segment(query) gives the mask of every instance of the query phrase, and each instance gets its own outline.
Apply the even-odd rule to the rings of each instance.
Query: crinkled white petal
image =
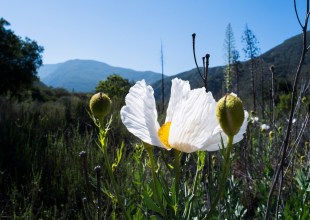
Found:
[[[221,143],[221,134],[224,142],[225,140],[226,142],[226,136],[224,132],[222,130],[219,124],[219,122],[216,127],[212,133],[206,141],[203,146],[200,150],[203,151],[216,151],[220,149]]]
[[[218,125],[218,126],[214,131],[212,137],[209,138],[211,139],[208,139],[205,145],[202,150],[212,151],[216,151],[221,149],[221,135],[222,137],[225,148],[227,144],[227,136],[222,130],[220,127],[220,125]],[[240,142],[244,137],[244,135],[246,132],[248,121],[248,119],[249,115],[247,111],[244,111],[244,120],[242,125],[238,133],[234,136],[233,143],[234,144]]]
[[[178,106],[174,111],[173,120],[172,118],[169,137],[169,144],[174,148],[187,153],[193,152],[199,150],[203,147],[205,142],[210,138],[218,124],[215,112],[216,106],[216,102],[210,92],[206,93],[204,88],[192,90],[188,93],[188,98],[183,98]]]
[[[233,144],[240,142],[244,137],[245,132],[246,133],[248,122],[249,113],[245,110],[244,113],[244,120],[242,125],[239,131],[234,137]]]
[[[126,105],[122,107],[120,114],[122,122],[127,128],[130,132],[143,141],[149,144],[161,147],[164,147],[160,141],[158,135],[158,131],[160,127],[157,120],[158,116],[157,114],[153,88],[151,86],[147,86],[144,80],[137,82],[134,86],[130,88],[129,92],[126,97],[125,100]]]
[[[172,118],[176,108],[178,108],[178,104],[179,105],[181,100],[184,99],[186,99],[187,96],[190,91],[190,85],[188,81],[184,81],[180,79],[176,78],[172,79],[171,94],[167,110],[166,118],[165,123],[167,122],[171,122],[172,120]]]

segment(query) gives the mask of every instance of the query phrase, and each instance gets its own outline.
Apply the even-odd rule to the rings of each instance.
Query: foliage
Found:
[[[130,135],[122,125],[119,116],[119,111],[123,104],[124,100],[113,98],[112,120],[103,149],[106,159],[98,146],[97,126],[93,126],[87,112],[90,95],[74,94],[59,90],[50,90],[46,88],[38,88],[41,94],[48,94],[43,101],[31,100],[32,94],[23,103],[1,96],[0,103],[0,132],[1,138],[0,171],[0,217],[24,218],[93,219],[100,217],[110,219],[124,218],[118,202],[123,201],[125,212],[134,219],[163,218],[166,214],[168,219],[204,219],[208,209],[208,190],[212,202],[216,196],[223,165],[222,154],[218,152],[201,152],[179,155],[180,163],[180,171],[179,187],[174,182],[176,165],[173,152],[153,148],[154,158],[152,170],[150,160],[151,156],[143,145]],[[249,124],[246,140],[232,147],[231,168],[220,205],[215,207],[214,216],[219,215],[227,219],[259,219],[263,218],[268,191],[274,169],[274,162],[277,156],[274,141],[282,139],[284,130],[278,130],[272,140],[267,133],[260,132],[260,125],[265,122],[260,120]],[[292,148],[292,160],[287,166],[288,170],[285,185],[280,219],[301,218],[309,213],[309,205],[303,201],[310,196],[307,190],[309,162],[309,144],[305,143],[310,140],[308,127],[298,145]],[[118,190],[118,200],[107,170],[111,168]],[[306,111],[307,97],[305,100],[298,114],[304,115]],[[285,127],[286,121],[280,120],[281,114],[277,121],[279,127]],[[99,164],[101,168],[99,173],[93,170]],[[297,121],[295,130],[303,121]],[[98,195],[98,177],[100,186]],[[159,196],[155,196],[157,189]]]
[[[244,43],[245,44],[243,49],[246,57],[250,59],[254,59],[257,58],[260,53],[260,50],[258,45],[258,41],[256,37],[251,29],[250,30],[247,24],[245,27],[244,33],[242,37],[242,39]]]
[[[99,82],[96,88],[96,92],[103,92],[109,95],[111,98],[116,97],[124,98],[127,93],[132,85],[128,80],[118,75],[114,74],[108,76],[106,80],[102,81],[99,81]]]
[[[235,41],[233,32],[231,24],[229,23],[226,28],[225,38],[224,43],[225,54],[224,55],[226,60],[225,77],[225,84],[226,90],[227,92],[231,92],[232,86],[232,75],[234,59],[237,56],[234,56],[235,50],[236,52],[235,45]]]
[[[2,18],[0,18],[0,67],[1,71],[2,79],[0,83],[0,94],[7,93],[5,92],[10,91],[13,95],[19,92],[22,88],[29,87],[33,82],[36,78],[37,69],[42,63],[42,59],[41,54],[43,51],[43,47],[39,46],[36,42],[27,38],[24,40],[14,34],[14,32],[9,29],[4,28],[10,24]]]

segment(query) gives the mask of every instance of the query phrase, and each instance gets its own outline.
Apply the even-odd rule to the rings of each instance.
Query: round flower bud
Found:
[[[244,119],[244,113],[242,101],[234,94],[232,92],[231,94],[227,94],[222,98],[218,101],[216,108],[216,115],[218,119],[220,125],[223,130],[228,136],[232,136],[236,135],[239,131],[243,123]]]
[[[275,132],[271,131],[269,133],[269,138],[271,141],[274,137],[274,133]]]
[[[250,112],[250,116],[253,117],[255,116],[255,113],[252,109]]]
[[[269,68],[271,72],[274,72],[275,67],[273,66],[275,65],[271,65]]]
[[[95,118],[102,118],[106,116],[110,110],[112,102],[111,101],[109,97],[105,94],[100,92],[92,96],[90,100],[90,109]]]

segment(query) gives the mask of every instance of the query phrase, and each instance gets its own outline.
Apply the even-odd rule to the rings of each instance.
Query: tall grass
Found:
[[[1,138],[0,171],[0,218],[53,219],[94,219],[98,218],[119,219],[124,216],[109,178],[103,155],[98,146],[98,128],[94,125],[87,112],[89,96],[70,96],[62,97],[55,101],[43,102],[32,101],[18,102],[4,97],[0,98],[0,134]],[[160,198],[155,198],[154,185],[148,155],[143,145],[129,134],[120,122],[119,109],[123,104],[123,100],[114,100],[113,121],[107,137],[108,141],[107,148],[108,156],[127,214],[134,219],[142,219],[165,216],[159,209],[159,201],[163,204],[168,219],[172,219],[176,216],[181,219],[204,218],[209,208],[209,202],[218,194],[219,178],[222,162],[221,152],[211,153],[202,152],[180,155],[180,183],[176,202],[172,196],[175,192],[174,181],[174,153],[154,148],[154,163]],[[262,132],[260,125],[268,121],[250,122],[245,140],[232,148],[232,168],[227,181],[227,189],[215,212],[215,216],[230,219],[259,219],[264,217],[266,202],[279,151],[278,144],[283,138],[286,124],[285,109],[282,102],[277,102],[277,128]],[[309,194],[310,153],[309,148],[309,126],[305,126],[309,102],[309,95],[299,104],[292,131],[291,146],[285,165],[283,187],[279,212],[279,219],[306,219],[310,211]],[[97,196],[97,174],[93,169],[98,165],[102,166],[99,176],[101,197]]]

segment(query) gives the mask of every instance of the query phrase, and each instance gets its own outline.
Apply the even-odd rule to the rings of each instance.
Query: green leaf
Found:
[[[143,200],[146,206],[146,208],[147,208],[151,210],[161,214],[162,216],[163,214],[160,209],[158,205],[152,200],[149,194],[150,194],[150,190],[149,192],[145,191],[143,193]]]

